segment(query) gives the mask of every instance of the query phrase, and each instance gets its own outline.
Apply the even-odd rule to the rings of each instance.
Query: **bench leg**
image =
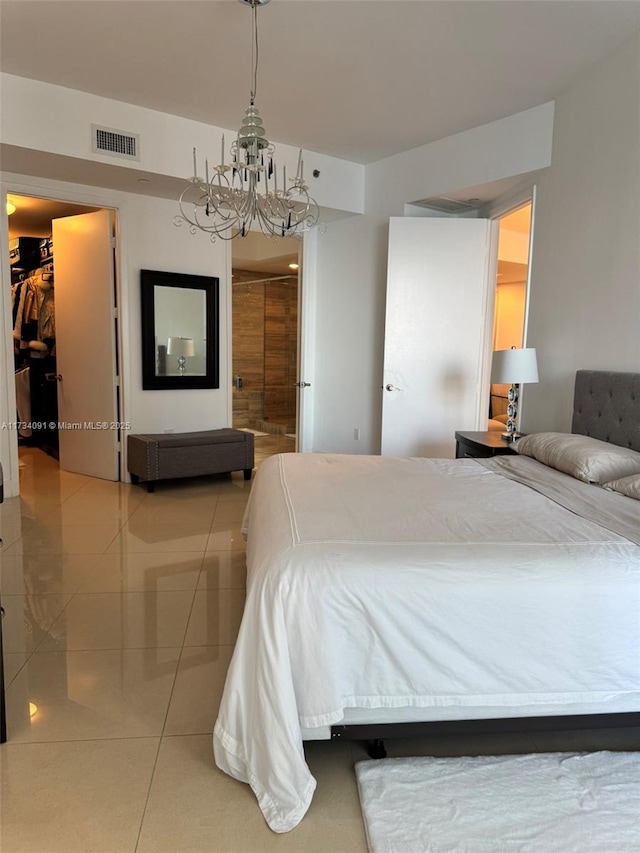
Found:
[[[147,492],[149,493],[153,493],[155,489],[155,482],[151,481],[147,481]]]
[[[251,479],[252,473],[252,469],[244,469],[243,472],[245,481],[249,481]]]

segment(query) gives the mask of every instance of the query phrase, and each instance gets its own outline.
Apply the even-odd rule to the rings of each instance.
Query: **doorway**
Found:
[[[8,193],[7,204],[11,290],[11,312],[7,320],[13,344],[17,407],[15,436],[21,468],[26,456],[45,452],[63,470],[111,480],[120,480],[119,396],[117,386],[117,330],[114,249],[115,211],[65,201]]]
[[[495,296],[492,351],[523,347],[525,342],[525,327],[528,298],[529,262],[531,238],[532,202],[528,202],[498,217],[498,257]],[[490,390],[488,429],[504,430],[507,418],[508,397],[509,385],[492,384]]]
[[[296,451],[298,431],[299,298],[301,275],[301,242],[295,238],[267,238],[261,234],[253,232],[232,242],[232,397],[233,427],[254,433],[257,459],[279,452]]]

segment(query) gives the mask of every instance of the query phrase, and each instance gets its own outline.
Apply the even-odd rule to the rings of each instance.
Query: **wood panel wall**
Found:
[[[269,421],[293,429],[295,424],[297,345],[297,284],[296,279],[247,284],[243,283],[262,278],[271,278],[272,274],[249,271],[233,270],[232,303],[233,325],[232,337],[233,357],[232,375],[241,375],[244,387],[233,389],[233,424],[237,427],[260,427],[262,421]]]

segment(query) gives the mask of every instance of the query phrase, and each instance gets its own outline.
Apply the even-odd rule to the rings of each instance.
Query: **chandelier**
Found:
[[[255,222],[265,235],[275,237],[296,236],[316,225],[319,217],[318,205],[310,196],[304,178],[304,165],[300,149],[295,176],[287,178],[286,165],[282,170],[280,179],[275,161],[275,148],[266,137],[261,117],[255,103],[257,84],[258,48],[257,9],[271,0],[238,0],[252,9],[252,45],[250,106],[246,109],[241,128],[230,147],[230,162],[225,164],[225,140],[223,134],[220,164],[209,168],[209,162],[205,159],[205,178],[198,177],[197,154],[193,148],[193,177],[179,198],[180,214],[173,219],[176,225],[187,223],[191,234],[201,231],[208,233],[214,242],[217,238],[228,240],[246,235]]]

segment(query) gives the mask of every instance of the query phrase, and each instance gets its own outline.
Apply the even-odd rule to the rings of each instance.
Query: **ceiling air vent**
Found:
[[[445,197],[434,197],[412,203],[418,206],[427,207],[445,213],[460,213],[473,211],[478,209],[479,203],[473,203],[461,201]]]
[[[139,135],[128,133],[110,128],[101,127],[96,125],[92,125],[92,152],[134,160],[139,160]]]

